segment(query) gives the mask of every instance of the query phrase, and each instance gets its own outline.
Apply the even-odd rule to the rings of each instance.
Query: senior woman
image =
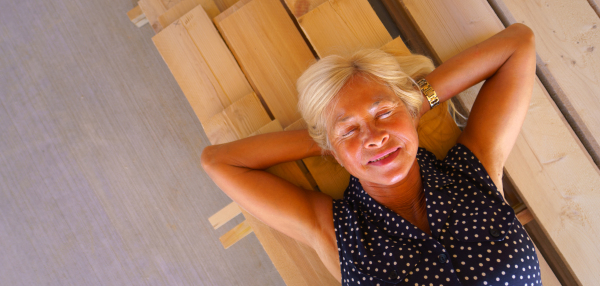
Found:
[[[265,134],[221,145],[207,147],[202,154],[202,166],[218,186],[243,208],[270,226],[312,247],[332,274],[344,285],[526,285],[541,284],[537,255],[528,235],[503,197],[501,178],[504,164],[514,144],[526,115],[535,76],[534,38],[530,29],[520,24],[514,24],[487,40],[462,52],[433,70],[432,63],[421,56],[396,57],[379,50],[363,50],[346,57],[334,56],[325,57],[307,69],[298,81],[299,107],[309,130]],[[417,125],[421,116],[433,107],[482,80],[486,80],[476,99],[466,125],[456,144],[442,162],[426,150],[418,147]],[[352,175],[343,200],[335,200],[323,193],[302,189],[263,170],[279,163],[325,154],[332,155]]]

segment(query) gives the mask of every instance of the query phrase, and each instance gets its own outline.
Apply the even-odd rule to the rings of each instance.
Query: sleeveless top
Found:
[[[342,199],[333,201],[334,221],[343,285],[541,285],[540,271],[536,250],[524,228],[516,218],[513,210],[505,201],[479,160],[465,145],[457,144],[448,153],[444,161],[437,160],[433,154],[420,147],[417,156],[426,199],[427,218],[432,235],[427,234],[391,210],[372,199],[363,189],[358,179],[352,176]]]

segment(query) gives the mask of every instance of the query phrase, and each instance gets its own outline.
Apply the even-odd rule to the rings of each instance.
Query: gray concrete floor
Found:
[[[0,285],[282,285],[283,282],[254,235],[245,238],[226,251],[217,238],[243,219],[238,217],[219,230],[213,230],[206,219],[231,201],[205,175],[199,163],[199,157],[208,140],[187,101],[151,41],[153,33],[148,25],[138,30],[127,18],[126,12],[134,6],[132,0],[108,1],[60,0],[55,1],[27,0],[23,1],[4,1],[0,10]]]

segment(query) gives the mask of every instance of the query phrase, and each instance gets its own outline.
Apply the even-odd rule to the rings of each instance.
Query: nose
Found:
[[[367,148],[378,148],[382,146],[386,143],[389,138],[389,133],[384,129],[380,128],[373,124],[369,124],[363,129],[365,130],[364,147]]]

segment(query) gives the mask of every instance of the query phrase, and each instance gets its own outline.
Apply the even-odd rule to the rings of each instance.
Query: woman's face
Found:
[[[342,89],[328,107],[329,115],[327,123],[328,128],[327,132],[334,152],[334,157],[353,175],[361,180],[382,185],[393,185],[403,180],[414,163],[418,149],[418,136],[416,130],[416,124],[418,120],[412,117],[405,105],[394,93],[390,88],[374,80],[361,76],[354,76]]]

